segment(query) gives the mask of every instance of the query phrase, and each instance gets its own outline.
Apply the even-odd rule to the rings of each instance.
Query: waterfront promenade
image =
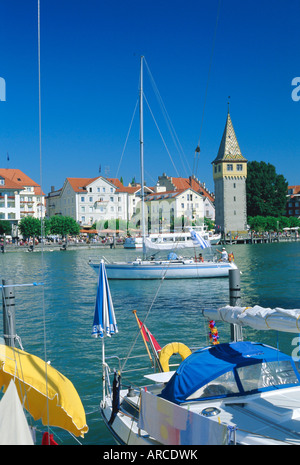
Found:
[[[293,234],[287,235],[283,234],[279,235],[272,233],[264,233],[260,234],[244,235],[228,238],[220,242],[224,245],[247,244],[277,243],[292,242],[296,242],[300,241],[299,235]],[[13,244],[11,243],[5,244],[4,249],[2,244],[0,249],[0,253],[13,252],[24,252],[28,253],[34,251],[63,251],[64,242],[60,241],[58,242],[54,242],[43,244],[39,243],[35,245],[33,249],[31,245],[25,244]],[[103,243],[102,241],[88,242],[85,241],[81,242],[70,241],[67,245],[67,250],[100,249],[107,249],[114,248],[123,249],[123,242],[115,242],[114,245],[107,242]]]

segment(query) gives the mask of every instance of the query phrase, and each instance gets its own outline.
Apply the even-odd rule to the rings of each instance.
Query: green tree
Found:
[[[69,234],[70,235],[78,235],[80,230],[80,226],[79,225],[73,218],[65,216],[61,216],[57,215],[50,218],[50,232],[53,234],[62,235],[60,236],[64,237]]]
[[[4,220],[0,220],[0,235],[7,234],[5,235],[10,235],[11,233],[11,223],[8,221]]]
[[[258,216],[271,216],[276,217],[280,216],[284,213],[286,202],[286,197],[288,184],[283,175],[277,175],[276,172],[275,167],[269,163],[253,161],[254,162],[248,162],[248,171],[246,185],[247,207],[247,212],[250,217]]]
[[[37,236],[37,237],[41,236],[41,224],[40,219],[28,216],[21,219],[18,226],[20,230],[22,235],[26,238]]]

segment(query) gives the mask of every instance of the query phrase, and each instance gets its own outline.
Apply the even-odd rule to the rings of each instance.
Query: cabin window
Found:
[[[200,388],[187,398],[186,400],[191,400],[200,398],[215,397],[231,394],[239,393],[239,390],[235,380],[234,373],[230,371],[216,378]]]
[[[251,391],[263,388],[289,384],[298,384],[299,382],[292,366],[289,360],[279,360],[272,362],[260,363],[253,365],[241,367],[236,370],[238,374],[242,385],[245,391]]]

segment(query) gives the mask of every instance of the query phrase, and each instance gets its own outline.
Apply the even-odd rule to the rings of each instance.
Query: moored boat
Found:
[[[102,400],[100,404],[102,417],[117,443],[129,445],[221,445],[229,444],[250,445],[277,445],[300,444],[300,419],[299,412],[300,390],[300,374],[296,363],[292,356],[284,354],[280,350],[258,342],[243,341],[242,332],[240,340],[219,344],[215,322],[210,319],[214,317],[232,324],[242,326],[248,325],[253,328],[278,329],[282,331],[295,332],[300,314],[300,310],[266,309],[256,306],[252,308],[227,306],[226,308],[203,310],[203,315],[209,322],[211,345],[200,348],[189,348],[183,343],[173,342],[161,348],[145,324],[139,321],[139,329],[146,347],[151,351],[151,369],[142,377],[141,372],[141,363],[134,353],[136,369],[133,373],[134,387],[128,385],[128,369],[124,370],[127,386],[122,386],[122,371],[125,365],[115,367],[113,384],[109,380],[109,376],[112,372],[114,356],[103,359],[104,387]],[[169,358],[177,353],[183,358],[176,371],[170,370]],[[130,351],[124,361],[129,361]]]
[[[234,262],[208,261],[200,262],[193,259],[182,259],[154,260],[156,259],[145,260],[138,258],[131,262],[114,262],[110,263],[106,262],[107,275],[109,279],[117,279],[121,280],[130,279],[170,279],[213,278],[228,277],[230,269],[238,269]],[[99,262],[90,260],[89,264],[97,273],[99,270]]]

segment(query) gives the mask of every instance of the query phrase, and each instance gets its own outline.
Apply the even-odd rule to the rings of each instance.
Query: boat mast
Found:
[[[141,55],[140,68],[140,158],[141,180],[141,190],[142,212],[142,227],[143,249],[143,255],[145,258],[145,221],[144,198],[144,150],[143,127],[143,61],[144,57]]]

